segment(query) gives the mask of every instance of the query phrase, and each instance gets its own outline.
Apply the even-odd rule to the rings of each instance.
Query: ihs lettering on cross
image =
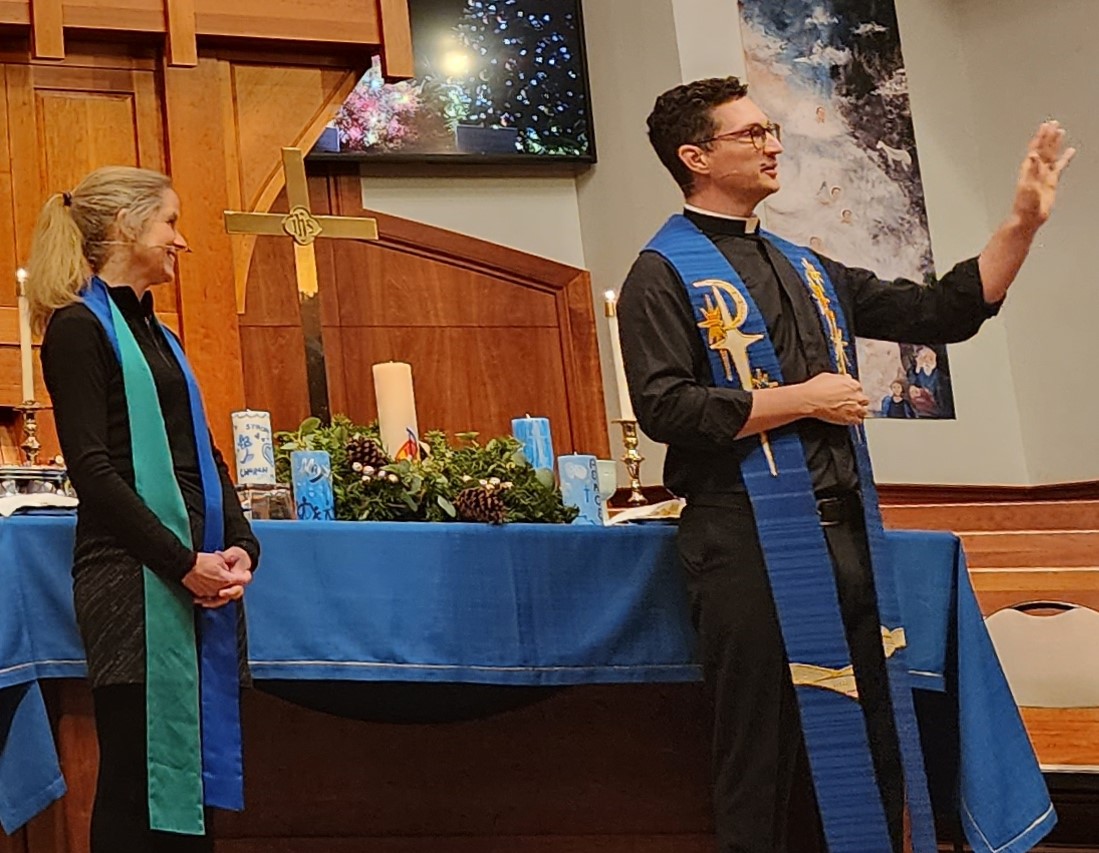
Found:
[[[378,240],[378,227],[375,219],[324,215],[316,216],[310,210],[308,187],[302,151],[296,148],[282,148],[282,154],[289,213],[252,213],[228,211],[224,213],[226,229],[229,233],[274,236],[289,236],[294,240],[295,269],[305,350],[307,379],[311,413],[326,423],[331,418],[321,320],[317,269],[313,242],[319,238]]]
[[[749,310],[745,298],[731,283],[715,279],[708,279],[692,283],[694,287],[711,289],[709,293],[703,295],[704,306],[701,310],[703,319],[697,324],[699,328],[707,331],[709,347],[720,355],[728,381],[738,380],[744,389],[751,390],[755,388],[748,350],[751,345],[763,339],[765,335],[744,333],[741,328],[748,318]],[[759,438],[772,475],[777,476],[778,472],[767,433],[761,431]],[[736,307],[735,316],[730,311],[725,296],[730,298]]]
[[[830,341],[833,348],[838,372],[845,375],[850,374],[847,352],[847,345],[830,300],[824,287],[823,277],[820,271],[807,259],[803,258],[802,263],[809,286],[811,292],[827,325],[827,330]]]

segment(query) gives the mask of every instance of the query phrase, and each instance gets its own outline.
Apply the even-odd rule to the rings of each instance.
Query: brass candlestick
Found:
[[[24,401],[21,405],[14,408],[22,414],[23,440],[19,447],[23,450],[25,466],[38,467],[38,455],[41,449],[40,443],[37,437],[38,427],[36,416],[37,412],[42,406],[34,401]]]
[[[621,425],[625,451],[622,460],[626,467],[630,480],[630,494],[628,502],[631,506],[640,506],[649,503],[642,492],[642,485],[640,473],[641,463],[645,460],[639,451],[639,438],[636,420],[617,419],[613,422]]]

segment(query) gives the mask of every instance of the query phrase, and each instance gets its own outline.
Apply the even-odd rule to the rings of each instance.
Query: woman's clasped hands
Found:
[[[193,567],[182,579],[182,583],[192,595],[196,605],[209,609],[216,609],[243,596],[244,589],[252,580],[252,561],[247,552],[238,546],[233,546],[222,551],[212,552],[200,552]]]

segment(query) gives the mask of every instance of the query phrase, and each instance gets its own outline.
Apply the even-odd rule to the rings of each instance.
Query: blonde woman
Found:
[[[51,196],[40,213],[33,244],[27,288],[33,323],[44,332],[41,361],[69,471],[80,500],[73,566],[74,599],[94,699],[100,763],[91,834],[92,853],[127,851],[212,851],[205,825],[207,807],[242,809],[238,688],[247,675],[241,597],[259,557],[259,546],[240,510],[222,457],[212,445],[197,385],[177,338],[155,319],[152,287],[173,280],[177,258],[189,248],[179,228],[180,202],[166,175],[129,167],[107,167],[92,172],[71,190]]]

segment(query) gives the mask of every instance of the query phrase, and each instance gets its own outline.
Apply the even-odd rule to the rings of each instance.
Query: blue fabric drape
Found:
[[[693,636],[675,554],[674,528],[665,524],[616,528],[522,525],[503,526],[310,522],[257,522],[253,525],[264,551],[264,565],[248,592],[250,658],[255,678],[473,682],[520,685],[692,681],[701,676],[693,661]],[[977,607],[957,538],[945,533],[891,532],[887,533],[909,645],[908,663],[919,687],[955,694],[959,710],[956,720],[922,720],[926,727],[959,726],[961,747],[959,784],[967,837],[978,853],[1022,853],[1047,834],[1055,822],[1046,788]],[[83,654],[72,608],[70,569],[75,525],[73,517],[14,517],[0,522],[0,689],[54,677],[83,677]],[[35,803],[36,791],[49,790],[3,768],[36,767],[46,777],[57,762],[51,742],[14,733],[0,744],[0,822],[10,833],[32,813],[19,803]],[[32,702],[18,726],[48,732],[43,710]]]

